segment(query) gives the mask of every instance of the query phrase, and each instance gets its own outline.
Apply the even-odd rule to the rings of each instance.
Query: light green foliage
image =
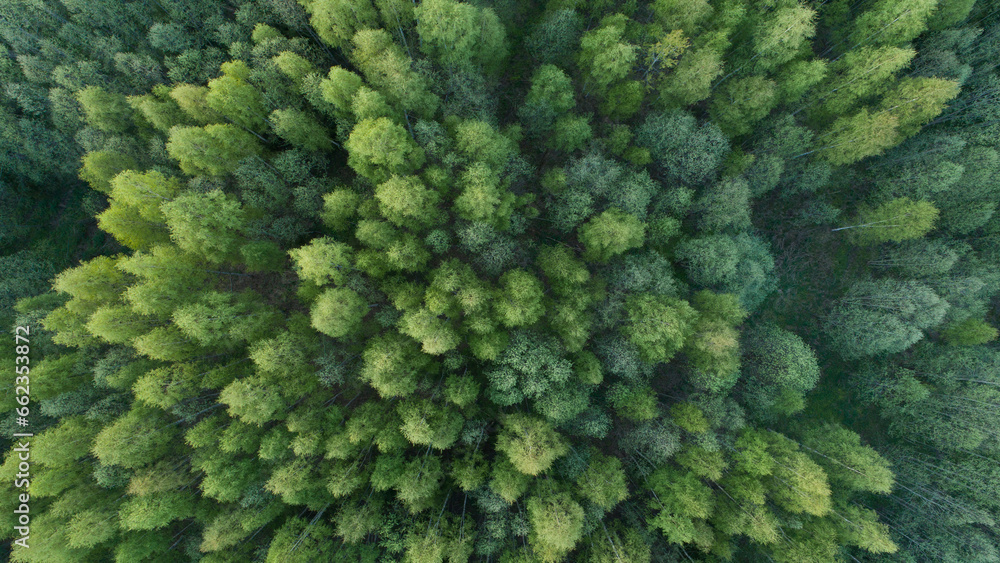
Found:
[[[881,94],[887,89],[888,79],[910,62],[916,54],[915,50],[888,46],[882,47],[862,46],[845,53],[836,63],[829,65],[830,77],[817,88],[816,94],[818,105],[812,110],[827,118],[838,116],[855,107],[858,101]]]
[[[178,84],[171,89],[169,95],[186,115],[197,123],[204,124],[216,123],[222,120],[215,110],[208,106],[207,99],[207,95],[209,91],[207,87],[188,84]]]
[[[350,289],[346,288],[329,288],[318,297],[311,308],[311,318],[313,327],[324,334],[336,338],[352,335],[357,332],[362,319],[368,312],[368,305],[362,297]]]
[[[510,414],[503,419],[503,429],[497,438],[496,447],[498,451],[504,453],[517,470],[527,475],[538,475],[549,469],[554,461],[569,452],[567,441],[543,419],[523,414]]]
[[[396,485],[398,499],[402,501],[412,514],[430,508],[434,503],[434,497],[439,491],[444,475],[439,457],[433,455],[411,459],[405,466]]]
[[[486,164],[477,162],[468,168],[462,175],[460,179],[461,193],[454,201],[454,211],[458,216],[470,221],[488,222],[497,226],[501,226],[505,224],[510,215],[513,196],[502,189],[499,176]]]
[[[323,79],[320,86],[323,98],[327,103],[331,104],[344,115],[350,114],[354,97],[363,86],[363,82],[360,76],[339,66],[332,66],[328,73],[328,78]]]
[[[358,204],[360,201],[359,195],[350,189],[342,188],[333,191],[323,196],[323,209],[320,216],[324,224],[335,231],[342,231],[347,230],[350,226],[352,219],[356,213]]]
[[[137,166],[136,162],[132,157],[114,152],[99,151],[95,152],[88,152],[82,159],[82,166],[79,172],[80,179],[86,182],[95,190],[106,193],[110,190],[110,182],[114,176],[123,171],[132,169]]]
[[[350,0],[320,0],[307,3],[311,15],[310,24],[323,41],[335,47],[346,47],[356,31],[376,27],[378,20],[378,13],[372,3],[368,0],[358,2]]]
[[[896,115],[898,120],[897,130],[902,139],[917,134],[921,127],[939,115],[947,102],[959,94],[959,85],[953,81],[935,78],[903,78],[882,98],[880,105],[882,110]]]
[[[454,349],[460,344],[461,340],[459,336],[447,321],[441,319],[433,312],[425,308],[406,311],[400,321],[400,332],[409,336],[422,344],[422,351],[427,354],[439,355]]]
[[[386,117],[375,119],[362,120],[351,132],[345,146],[350,155],[347,163],[359,174],[374,182],[384,182],[394,174],[403,175],[412,173],[424,163],[425,153],[409,136],[405,129]]]
[[[626,477],[620,462],[617,458],[599,455],[595,455],[591,459],[586,469],[577,480],[582,495],[605,510],[611,510],[619,503],[627,498],[628,492]]]
[[[655,529],[659,529],[670,543],[681,544],[694,542],[697,532],[698,524],[712,515],[715,507],[715,499],[710,488],[689,471],[680,471],[665,465],[652,474],[647,480],[647,486],[656,496],[653,505],[656,515],[650,522]]]
[[[582,536],[584,517],[583,508],[566,493],[556,493],[549,495],[531,497],[527,502],[528,517],[532,525],[530,539],[533,549],[543,562],[561,561],[566,554],[573,549]]]
[[[722,74],[723,67],[722,56],[718,50],[709,45],[690,49],[681,57],[676,67],[671,74],[661,79],[658,89],[659,96],[657,100],[661,106],[669,108],[678,108],[690,105],[709,97],[713,80]]]
[[[261,382],[259,378],[248,378],[235,381],[225,387],[219,397],[220,403],[228,406],[228,411],[231,416],[237,417],[245,423],[261,426],[268,422],[277,418],[279,411],[284,409],[287,405],[276,389],[267,386]]]
[[[91,442],[101,427],[81,417],[68,417],[62,419],[59,424],[50,428],[38,435],[32,443],[31,455],[35,462],[49,467],[59,467],[71,464],[90,453]]]
[[[963,346],[986,344],[995,340],[998,336],[998,329],[981,319],[969,318],[959,322],[950,324],[942,331],[942,335],[949,344]]]
[[[694,294],[693,304],[699,315],[693,325],[691,337],[683,345],[691,366],[698,372],[699,377],[695,384],[715,391],[731,384],[730,378],[736,374],[740,366],[739,359],[739,334],[735,327],[745,319],[748,313],[741,305],[737,296],[732,294],[717,294],[704,290]]]
[[[300,277],[304,280],[320,285],[331,283],[341,285],[345,282],[352,263],[352,255],[351,248],[346,244],[337,242],[333,239],[328,237],[315,239],[308,245],[291,250],[289,253],[296,267]]]
[[[185,173],[192,175],[206,174],[211,175],[220,175],[235,170],[240,160],[261,154],[261,147],[256,137],[249,133],[229,124],[216,124],[203,127],[187,127],[178,125],[170,129],[169,139],[166,145],[167,151]]]
[[[930,18],[938,3],[936,0],[879,0],[859,16],[853,24],[848,40],[853,45],[899,45],[909,42],[926,29]]]
[[[581,40],[578,63],[586,78],[586,85],[600,92],[605,92],[610,85],[624,78],[636,61],[638,50],[636,46],[623,41],[626,18],[620,15],[607,17],[598,28],[585,32]]]
[[[760,71],[773,69],[795,58],[800,52],[803,45],[815,35],[815,11],[806,5],[798,4],[777,9],[759,21],[753,33],[755,68]]]
[[[325,127],[320,124],[316,116],[302,111],[291,109],[276,110],[270,114],[269,121],[277,134],[291,144],[308,150],[319,151],[332,150],[333,143]]]
[[[525,104],[539,106],[545,111],[550,111],[554,117],[575,108],[576,102],[571,79],[563,70],[553,64],[546,64],[539,67],[535,72],[532,78],[531,87],[525,99]]]
[[[406,396],[412,394],[423,375],[433,367],[430,357],[421,353],[416,343],[402,335],[389,333],[378,337],[370,341],[363,354],[363,362],[359,377],[370,384],[384,397]]]
[[[420,37],[420,50],[443,66],[469,70],[477,66],[488,71],[497,71],[505,61],[507,54],[506,33],[493,10],[450,0],[429,0],[414,8],[414,15],[417,20],[416,30]]]
[[[585,247],[584,258],[592,261],[603,262],[630,249],[642,246],[645,238],[645,225],[634,216],[616,208],[612,208],[595,217],[579,228],[579,238]]]
[[[828,71],[827,61],[821,59],[794,61],[786,65],[777,77],[778,89],[782,100],[786,103],[793,103],[802,99],[810,89],[823,81]]]
[[[296,53],[291,51],[283,51],[272,59],[282,73],[298,82],[308,75],[317,72],[317,68],[307,59]]]
[[[865,206],[860,209],[854,224],[849,227],[852,242],[861,245],[872,245],[890,241],[897,242],[922,237],[933,229],[939,213],[936,207],[929,201],[913,201],[908,198],[898,198],[873,208]]]
[[[322,522],[311,523],[306,519],[293,517],[287,519],[281,527],[276,531],[267,551],[267,563],[304,563],[314,560],[332,557],[337,548],[335,543],[333,531],[328,525]]]
[[[162,88],[150,95],[128,97],[128,104],[141,115],[150,125],[159,130],[165,132],[175,125],[190,123],[188,116],[184,114],[175,101],[169,98],[169,90]]]
[[[654,363],[667,362],[678,352],[692,333],[692,323],[697,319],[697,312],[685,301],[674,298],[644,294],[630,297],[627,306],[629,323],[625,330],[626,336],[639,350],[644,361]]]
[[[803,447],[817,454],[816,461],[823,466],[832,481],[839,482],[852,489],[887,494],[893,489],[894,477],[889,468],[889,463],[869,446],[861,444],[859,436],[850,430],[837,426],[828,424],[809,429],[803,440]]]
[[[806,454],[798,449],[798,445],[783,436],[772,433],[771,438],[775,464],[772,472],[767,479],[771,496],[778,505],[792,513],[816,516],[823,516],[832,511],[831,492],[827,476],[823,469]]]
[[[899,123],[898,116],[884,110],[874,114],[863,108],[855,114],[836,119],[825,134],[817,140],[825,144],[820,148],[820,155],[831,163],[837,165],[851,164],[867,157],[881,154],[887,149],[896,145],[900,140],[897,128]]]
[[[267,118],[267,114],[262,97],[255,87],[247,82],[251,70],[243,61],[232,61],[222,65],[223,76],[209,82],[205,101],[209,108],[240,126],[249,130],[258,130],[263,127]]]
[[[161,205],[169,202],[182,191],[180,183],[175,177],[168,177],[157,171],[151,171],[140,173],[133,170],[126,170],[114,177],[110,182],[111,192],[111,197],[116,203],[135,208],[143,219],[152,222],[165,222],[165,217],[161,211]]]
[[[111,133],[122,133],[132,125],[132,110],[125,97],[120,94],[108,91],[98,86],[89,86],[77,92],[77,98],[85,114],[88,124],[101,130]]]
[[[176,427],[170,426],[165,412],[157,409],[137,406],[112,424],[106,427],[94,438],[93,453],[104,465],[115,465],[127,468],[136,468],[156,461],[166,454],[176,435]]]
[[[123,528],[127,530],[152,530],[165,526],[174,520],[188,518],[194,511],[194,500],[190,493],[178,492],[166,492],[144,497],[132,498],[124,502],[119,511],[119,520]]]
[[[467,120],[458,124],[455,128],[455,148],[468,159],[480,162],[488,165],[495,170],[501,169],[507,165],[510,158],[517,153],[516,142],[484,121],[474,120]]]
[[[150,371],[145,375],[139,378],[133,386],[133,393],[138,401],[166,410],[185,400],[190,398],[197,394],[197,387],[199,383],[195,366],[191,364],[178,364],[168,368],[158,368]]]
[[[436,449],[443,450],[448,449],[457,439],[462,426],[463,420],[461,416],[451,408],[423,399],[408,399],[399,403],[397,410],[401,421],[400,430],[409,442],[416,445],[428,445]]]
[[[513,270],[500,277],[498,291],[493,305],[496,312],[498,321],[505,326],[510,327],[528,326],[533,324],[544,314],[544,306],[542,302],[543,287],[537,278],[525,270]]]
[[[220,191],[216,190],[208,193],[185,193],[160,206],[172,238],[180,248],[213,263],[218,263],[232,258],[243,238],[242,233],[245,223],[245,216],[240,204]]]
[[[680,29],[689,35],[697,30],[697,26],[702,23],[714,12],[707,0],[698,0],[691,2],[679,0],[657,0],[649,5],[655,15],[657,22],[665,29]]]
[[[411,176],[404,177],[394,176],[387,181],[379,185],[375,191],[375,197],[379,204],[379,210],[386,219],[398,226],[415,230],[432,225],[438,221],[440,215],[435,207],[439,200],[439,195],[435,192],[426,188],[419,178]]]
[[[492,474],[489,483],[489,488],[509,504],[513,503],[519,499],[527,490],[532,480],[531,476],[521,472],[511,464],[507,459],[501,459],[493,464]]]
[[[351,54],[351,59],[363,73],[369,84],[383,94],[390,103],[405,111],[428,117],[433,114],[439,103],[438,97],[430,92],[430,82],[426,76],[418,73],[411,68],[412,62],[399,45],[392,41],[391,36],[383,30],[365,29],[356,33],[352,39],[354,48]]]

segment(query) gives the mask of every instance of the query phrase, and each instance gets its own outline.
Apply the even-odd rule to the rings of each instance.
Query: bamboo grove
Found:
[[[298,0],[6,0],[0,8],[3,92],[0,102],[0,316],[7,326],[32,326],[31,548],[10,547],[11,562],[397,562],[419,563],[882,562],[1000,563],[1000,350],[996,345],[1000,283],[1000,14],[989,0],[547,0]],[[15,441],[5,441],[3,506],[17,505]],[[4,391],[4,435],[16,433],[14,387]],[[15,517],[5,510],[5,539],[14,540]],[[13,366],[13,346],[0,353]]]

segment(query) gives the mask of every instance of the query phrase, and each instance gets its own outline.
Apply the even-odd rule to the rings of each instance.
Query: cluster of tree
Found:
[[[46,329],[33,342],[32,548],[12,550],[12,561],[523,562],[780,561],[1000,561],[996,423],[996,295],[1000,294],[1000,216],[995,216],[999,137],[995,120],[1000,19],[969,0],[564,2],[253,0],[228,4],[42,1],[0,20],[10,54],[5,72],[11,165],[3,173],[27,187],[75,174],[89,186],[96,223],[118,246],[54,275],[53,292],[17,301],[16,322]],[[19,458],[9,451],[0,472],[12,484]],[[21,491],[7,486],[0,494],[10,504]]]

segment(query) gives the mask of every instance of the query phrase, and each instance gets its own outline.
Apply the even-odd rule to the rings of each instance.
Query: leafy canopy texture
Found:
[[[29,549],[9,510],[3,533],[13,562],[170,562],[561,563],[924,561],[996,563],[999,535],[997,296],[1000,292],[1000,128],[998,120],[1000,14],[986,0],[536,2],[433,0],[267,0],[128,2],[105,0],[7,0],[0,9],[0,285],[0,320],[10,326],[30,326],[30,347],[5,347],[0,356],[31,376],[30,417],[16,392],[3,394],[6,436],[27,416],[33,435],[30,483],[15,486],[22,458],[12,442],[1,464],[4,506],[31,502]]]

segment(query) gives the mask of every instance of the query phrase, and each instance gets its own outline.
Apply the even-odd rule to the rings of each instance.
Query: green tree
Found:
[[[629,322],[624,331],[627,337],[639,350],[644,361],[654,363],[667,362],[680,350],[692,333],[692,324],[699,314],[685,301],[674,298],[644,294],[630,297],[626,304]]]
[[[241,232],[245,227],[245,216],[242,208],[238,202],[227,196],[219,190],[206,193],[185,193],[164,204],[160,207],[170,231],[171,236],[180,248],[213,263],[232,260],[244,239]]]
[[[937,2],[925,0],[909,0],[899,1],[881,0],[876,2],[853,22],[848,39],[852,45],[898,45],[906,43],[920,35],[927,27],[929,18],[937,6]]]
[[[628,488],[625,475],[620,460],[614,457],[596,455],[591,458],[586,470],[577,478],[577,483],[583,496],[606,511],[611,510],[619,503],[625,500],[628,495]]]
[[[412,176],[401,177],[395,175],[387,181],[378,185],[375,191],[375,196],[379,204],[379,210],[386,219],[400,227],[404,227],[414,230],[432,226],[440,220],[440,212],[435,208],[441,198],[438,193],[426,188],[419,178]]]
[[[642,246],[645,239],[645,225],[635,216],[615,208],[611,208],[595,217],[579,228],[579,238],[585,249],[584,258],[593,261],[604,262],[614,256],[635,248]]]
[[[938,325],[943,319],[949,305],[926,285],[910,281],[886,280],[860,281],[853,284],[846,294],[835,302],[833,309],[825,321],[824,329],[832,345],[843,357],[854,358],[883,353],[890,353],[903,351],[923,338],[923,330]]]
[[[429,356],[422,354],[416,343],[402,335],[391,333],[371,339],[363,354],[363,364],[358,376],[370,384],[384,397],[395,397],[411,395],[415,390],[423,375],[428,374],[434,366]]]
[[[527,502],[528,517],[531,523],[531,531],[529,539],[535,552],[542,561],[560,561],[568,552],[572,551],[581,538],[584,520],[584,509],[567,493],[556,493],[548,495],[531,497]]]
[[[311,309],[312,326],[318,331],[335,338],[352,336],[357,333],[363,318],[369,311],[367,302],[353,290],[346,288],[329,288],[318,296]]]
[[[760,19],[753,31],[753,46],[755,62],[755,70],[760,71],[771,70],[792,60],[799,54],[803,45],[815,35],[815,22],[816,12],[807,6],[796,5],[780,8]]]
[[[208,83],[208,91],[205,96],[205,102],[210,109],[227,118],[237,125],[251,131],[258,131],[263,128],[267,119],[267,113],[262,96],[254,86],[248,82],[251,69],[242,61],[232,61],[223,64],[221,68],[224,75],[213,80]]]
[[[501,276],[494,306],[498,321],[505,326],[510,327],[528,326],[533,324],[544,314],[544,306],[542,301],[543,291],[542,285],[536,277],[524,270],[512,270]]]
[[[997,339],[998,334],[998,330],[983,320],[970,317],[960,322],[950,324],[942,331],[942,335],[949,344],[962,346],[979,345],[987,343]]]
[[[493,10],[460,3],[450,0],[430,0],[414,8],[414,15],[417,20],[416,30],[420,37],[421,51],[445,67],[452,67],[469,70],[477,65],[490,73],[500,69],[507,55],[506,33]]]
[[[378,29],[364,29],[357,32],[352,39],[354,47],[350,58],[362,72],[369,83],[389,100],[391,104],[406,112],[413,112],[420,116],[431,117],[439,104],[439,98],[430,91],[430,81],[426,76],[418,73],[412,68],[412,61],[392,39],[386,31]]]
[[[803,440],[802,446],[817,455],[816,460],[824,469],[832,481],[842,484],[851,489],[886,494],[890,493],[894,484],[894,477],[888,462],[869,446],[862,445],[859,436],[850,430],[836,425],[827,424],[807,430]]]
[[[425,153],[409,136],[403,127],[384,118],[362,120],[352,131],[344,146],[349,152],[348,164],[359,174],[375,182],[384,182],[394,175],[407,175],[418,169],[425,162]]]
[[[750,412],[763,419],[769,419],[777,415],[789,416],[805,407],[804,394],[813,388],[819,380],[820,372],[816,353],[797,335],[770,324],[760,324],[745,332],[743,336],[743,383],[744,403]]]
[[[110,92],[98,86],[89,86],[77,92],[77,98],[84,112],[88,124],[103,131],[111,133],[122,133],[132,126],[132,109],[123,95],[116,92]]]
[[[755,123],[764,118],[777,103],[777,83],[759,76],[755,76],[724,83],[712,98],[712,117],[726,133],[732,136],[743,135],[751,131]]]
[[[290,143],[295,146],[314,151],[328,151],[333,149],[333,142],[328,133],[326,128],[320,124],[318,118],[314,114],[292,109],[276,110],[270,114],[269,121],[277,134]]]
[[[345,283],[349,272],[352,266],[352,250],[350,246],[336,241],[329,237],[321,237],[312,241],[307,245],[288,251],[301,279],[319,285],[331,283],[341,285]]]
[[[554,461],[568,452],[569,448],[565,439],[553,429],[551,425],[542,419],[524,414],[510,414],[503,419],[503,429],[497,439],[496,448],[505,455],[518,471],[527,475],[537,475],[549,469]]]
[[[635,63],[638,50],[636,46],[623,41],[627,19],[619,14],[605,19],[598,28],[584,33],[580,43],[580,51],[578,57],[578,63],[586,79],[585,85],[602,94],[613,83],[625,78]]]
[[[851,229],[852,242],[861,245],[872,245],[890,241],[897,242],[922,237],[933,228],[939,213],[937,209],[932,203],[925,201],[913,201],[908,198],[898,198],[873,208],[865,206],[860,209],[854,225],[832,229],[836,231]]]
[[[115,465],[130,469],[140,467],[161,459],[168,451],[176,439],[177,429],[169,423],[168,418],[162,410],[137,405],[113,423],[103,428],[93,441],[93,454],[105,465]]]
[[[179,125],[171,128],[166,148],[170,156],[176,160],[183,171],[191,175],[207,174],[212,175],[220,175],[235,170],[241,160],[245,158],[259,156],[262,150],[257,138],[250,133],[228,124],[217,124],[204,127],[187,127]]]

